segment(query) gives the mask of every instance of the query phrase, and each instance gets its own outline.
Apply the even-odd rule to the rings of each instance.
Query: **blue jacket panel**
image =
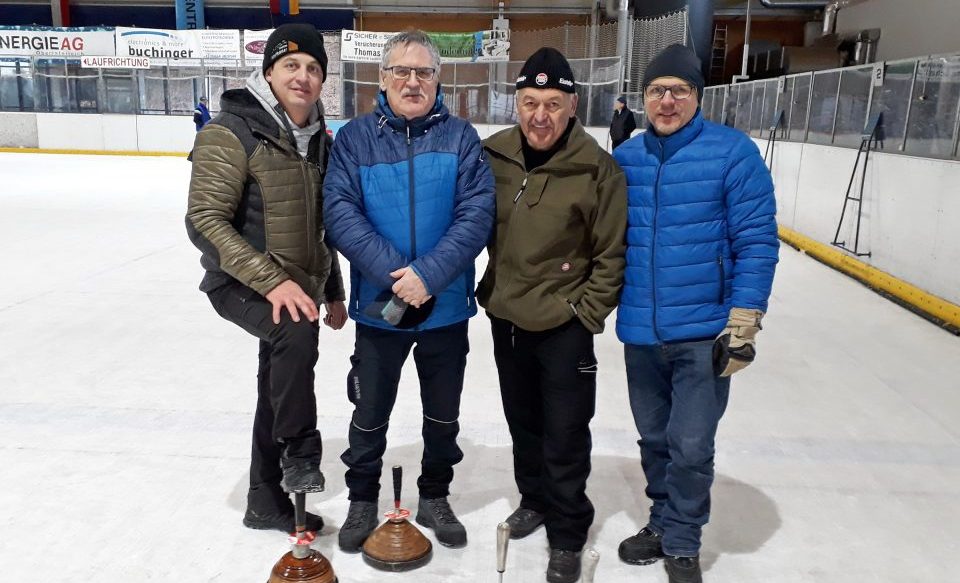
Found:
[[[625,172],[628,186],[628,225],[625,281],[617,316],[617,335],[623,343],[646,345],[716,337],[724,327],[732,307],[766,310],[778,255],[776,207],[772,180],[755,144],[743,132],[703,120],[699,110],[689,124],[671,136],[659,137],[651,129],[617,147],[613,155]]]
[[[433,110],[426,117],[409,122],[393,115],[381,92],[378,111],[352,120],[339,131],[331,153],[324,185],[324,221],[330,241],[351,263],[350,315],[356,322],[387,329],[395,329],[384,321],[363,314],[366,306],[395,283],[389,272],[410,265],[426,285],[428,292],[438,298],[432,314],[418,329],[431,329],[463,321],[476,313],[474,260],[487,242],[494,223],[494,182],[476,130],[466,121],[448,114],[440,93]]]

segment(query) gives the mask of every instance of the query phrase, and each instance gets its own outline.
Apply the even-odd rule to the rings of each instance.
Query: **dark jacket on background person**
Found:
[[[528,173],[526,169],[519,126],[504,130],[485,140],[497,186],[497,215],[496,236],[489,246],[490,263],[477,290],[478,301],[490,314],[513,323],[525,330],[540,331],[556,327],[576,317],[593,333],[602,333],[605,317],[616,307],[624,269],[624,233],[626,225],[626,184],[624,175],[616,163],[574,118],[567,142],[547,162]]]
[[[625,104],[624,107],[618,111],[614,111],[613,117],[610,127],[610,134],[612,143],[614,148],[631,137],[631,133],[636,129],[636,123],[634,113]]]
[[[393,114],[382,91],[376,111],[352,120],[339,131],[337,142],[331,153],[329,172],[324,185],[325,213],[331,242],[351,263],[351,294],[348,313],[355,321],[372,327],[396,330],[393,326],[364,312],[366,307],[395,283],[389,272],[409,265],[421,279],[429,293],[438,299],[432,313],[417,329],[428,330],[462,322],[476,314],[474,261],[488,240],[494,216],[493,179],[476,131],[466,120],[450,115],[439,92],[433,109],[425,117],[410,121]]]
[[[207,272],[200,285],[202,291],[209,292],[235,279],[264,296],[283,281],[291,279],[319,304],[345,299],[337,256],[326,244],[323,224],[321,188],[331,141],[319,116],[319,127],[309,140],[305,158],[299,153],[296,137],[284,113],[264,83],[260,98],[249,88],[228,90],[222,97],[220,114],[197,136],[192,154],[193,166],[186,223],[190,239],[202,252],[201,264]],[[264,99],[275,104],[273,113],[265,110]]]

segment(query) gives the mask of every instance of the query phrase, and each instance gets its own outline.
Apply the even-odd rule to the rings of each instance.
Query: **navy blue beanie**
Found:
[[[700,60],[692,49],[680,44],[674,44],[667,47],[656,56],[649,64],[644,72],[643,87],[649,86],[655,79],[662,77],[675,77],[685,80],[697,89],[698,99],[702,99],[705,83]]]

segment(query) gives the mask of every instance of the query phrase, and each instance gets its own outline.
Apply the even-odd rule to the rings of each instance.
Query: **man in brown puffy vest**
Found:
[[[319,305],[326,306],[325,325],[339,330],[346,321],[345,299],[337,256],[325,241],[322,213],[322,184],[330,141],[326,133],[320,99],[327,63],[322,36],[309,24],[287,24],[276,28],[266,43],[263,66],[249,77],[245,88],[224,92],[221,102],[221,113],[198,133],[192,154],[193,165],[186,222],[191,241],[203,252],[201,263],[207,271],[200,285],[219,315],[260,339],[257,408],[254,423],[247,510],[243,522],[250,528],[292,531],[294,519],[288,493],[317,492],[325,487],[320,465],[322,447],[317,425],[314,368],[318,359]],[[322,528],[322,519],[309,513],[306,527],[312,531]]]

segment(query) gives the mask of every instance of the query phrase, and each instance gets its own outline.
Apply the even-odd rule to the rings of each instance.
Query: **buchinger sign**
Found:
[[[200,64],[200,58],[206,64],[224,63],[234,65],[240,58],[240,32],[236,30],[176,30],[148,29],[116,27],[116,56],[146,57],[152,60],[169,60],[169,65],[180,66],[194,66]]]
[[[74,29],[52,29],[42,30],[3,28],[0,32],[0,56],[44,56],[79,57],[84,55],[105,56],[115,56],[113,31],[82,31]]]

